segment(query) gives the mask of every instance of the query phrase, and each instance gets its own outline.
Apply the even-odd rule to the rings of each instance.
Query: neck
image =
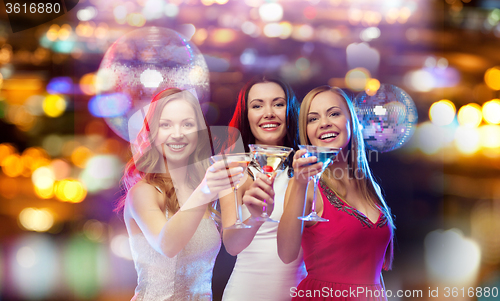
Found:
[[[186,184],[187,168],[187,161],[186,164],[173,164],[169,163],[168,165],[170,176],[176,189],[180,189],[182,187]]]

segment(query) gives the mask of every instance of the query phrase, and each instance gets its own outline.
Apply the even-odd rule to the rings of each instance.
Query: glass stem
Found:
[[[315,213],[316,208],[317,192],[317,188],[320,176],[322,175],[320,174],[313,176],[314,185],[313,198],[313,200],[311,209],[311,213]]]
[[[232,190],[234,191],[235,204],[236,214],[237,221],[236,219],[236,224],[241,224],[242,222],[242,217],[241,206],[239,205],[237,192],[237,188],[236,187]]]

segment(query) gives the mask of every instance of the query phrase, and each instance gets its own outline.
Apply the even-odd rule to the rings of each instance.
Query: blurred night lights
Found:
[[[29,207],[22,210],[19,216],[19,222],[26,230],[40,232],[45,232],[49,230],[54,224],[54,217],[50,210],[45,208],[38,209]]]
[[[112,93],[110,94],[103,94],[95,96],[91,98],[88,104],[89,112],[93,115],[97,117],[113,117],[122,115],[129,111],[132,105],[132,103],[127,94],[121,93]]]
[[[129,239],[127,235],[126,235],[121,234],[117,235],[111,239],[111,249],[113,253],[117,256],[128,260],[132,260],[132,256],[129,243]]]
[[[482,116],[481,107],[477,104],[473,103],[471,103],[461,107],[458,112],[457,117],[459,124],[463,126],[472,127],[477,128],[480,124],[482,120]]]
[[[142,72],[140,76],[140,80],[144,87],[149,88],[157,88],[164,79],[162,75],[159,71],[153,69],[153,70],[148,68]]]
[[[480,149],[480,137],[478,129],[474,127],[459,126],[455,133],[455,145],[460,152],[461,153],[466,155],[470,155],[476,152]]]
[[[261,5],[259,9],[259,14],[263,22],[276,22],[281,20],[283,16],[283,8],[280,4],[276,3],[267,3],[262,5]]]
[[[494,67],[489,69],[485,72],[484,78],[485,82],[488,86],[490,88],[494,90],[500,90],[500,68],[498,67]]]
[[[500,124],[500,99],[494,99],[492,100],[487,102],[483,104],[482,109],[482,114],[485,121],[489,124]]]
[[[59,255],[54,243],[50,239],[49,237],[43,234],[30,234],[22,236],[15,244],[14,249],[15,258],[9,260],[12,279],[15,290],[20,297],[25,300],[36,300],[47,299],[55,290],[60,281],[59,276]]]
[[[470,238],[466,238],[459,230],[455,229],[445,231],[439,230],[431,232],[425,237],[425,256],[427,271],[430,279],[438,283],[445,284],[474,284],[476,280],[481,258],[481,251],[478,244]]]
[[[46,89],[49,94],[68,94],[73,92],[73,82],[71,78],[69,77],[53,77],[48,84]]]
[[[452,123],[455,117],[456,112],[456,108],[452,101],[445,99],[439,101],[432,104],[429,110],[429,116],[433,124],[440,126],[444,126],[448,125]]]

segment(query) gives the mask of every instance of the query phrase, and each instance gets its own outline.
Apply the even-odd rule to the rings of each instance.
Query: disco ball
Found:
[[[363,136],[367,148],[373,150],[381,152],[386,152],[394,150],[400,147],[410,139],[414,132],[418,118],[416,106],[410,96],[403,90],[393,85],[386,84],[382,84],[375,94],[371,96],[364,92],[357,95],[354,100],[357,115],[361,123]]]
[[[197,47],[176,31],[165,28],[155,27],[146,27],[131,32],[125,35],[112,44],[106,52],[96,75],[96,95],[89,103],[89,109],[92,114],[99,117],[103,117],[112,130],[119,136],[128,141],[135,139],[128,134],[137,130],[128,127],[142,128],[142,122],[135,125],[129,123],[130,117],[140,110],[146,108],[155,94],[166,88],[177,88],[189,91],[197,97],[201,104],[209,100],[209,72],[203,56]]]

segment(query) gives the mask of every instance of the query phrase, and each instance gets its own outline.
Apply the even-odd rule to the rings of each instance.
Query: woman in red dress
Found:
[[[381,274],[382,267],[386,270],[390,269],[393,256],[393,218],[369,167],[359,122],[349,97],[340,89],[322,85],[308,93],[302,102],[299,119],[300,140],[302,144],[340,148],[341,152],[321,176],[315,212],[330,222],[303,222],[296,217],[310,213],[313,196],[313,185],[308,185],[310,178],[321,171],[321,164],[316,157],[301,158],[307,151],[301,150],[295,154],[293,166],[295,173],[294,178],[289,183],[285,197],[285,210],[278,229],[278,253],[282,261],[286,263],[295,259],[302,244],[308,276],[296,287],[290,288],[290,295],[295,300],[387,300]]]

